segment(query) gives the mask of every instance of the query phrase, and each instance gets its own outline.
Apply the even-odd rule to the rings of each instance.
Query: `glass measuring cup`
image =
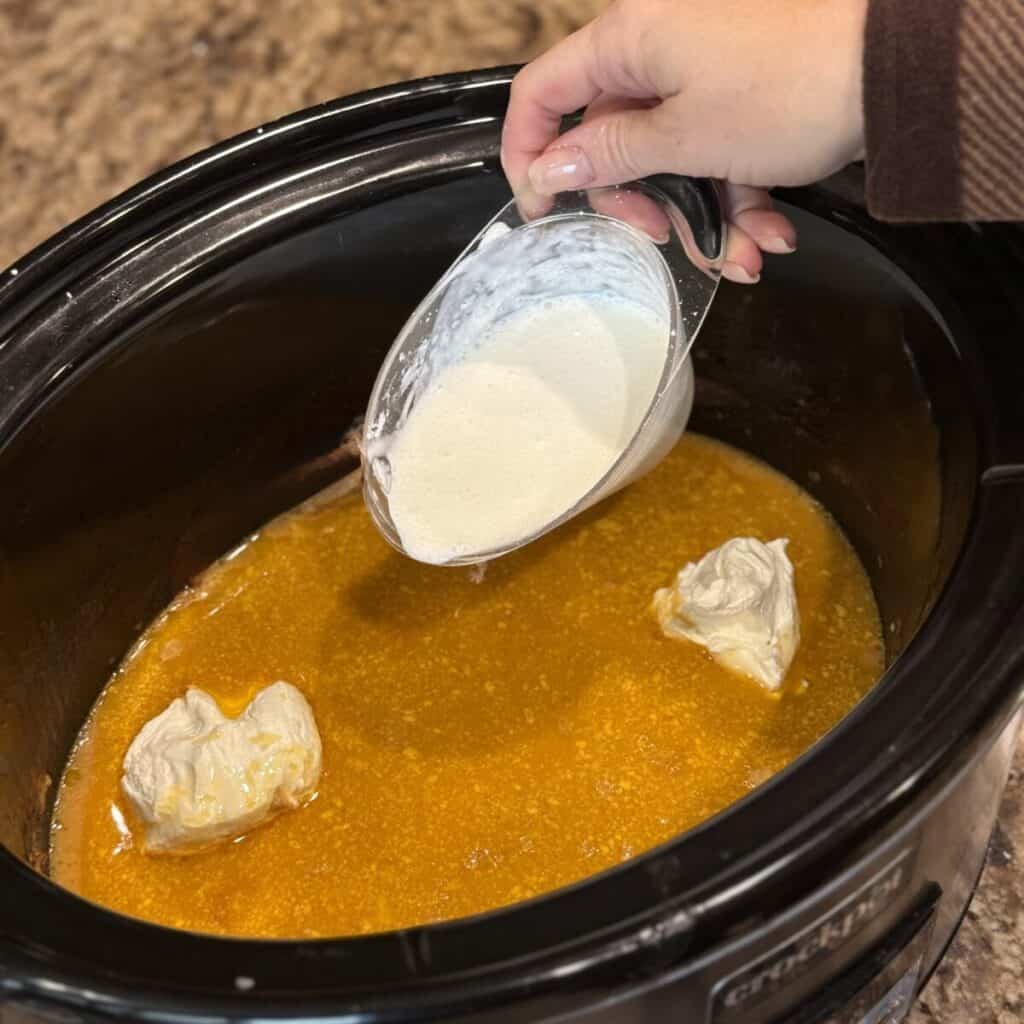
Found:
[[[406,552],[387,503],[392,475],[388,447],[433,379],[464,349],[468,339],[482,338],[500,321],[538,303],[570,295],[615,297],[644,307],[664,322],[667,335],[666,355],[656,390],[633,436],[597,482],[565,509],[527,535],[487,550],[464,552],[444,564],[471,564],[497,558],[545,534],[647,473],[668,453],[684,431],[693,401],[693,372],[687,355],[717,289],[724,252],[724,228],[716,189],[710,182],[666,176],[620,187],[561,194],[547,215],[524,222],[514,202],[507,204],[479,233],[412,314],[384,360],[368,404],[363,433],[364,499],[380,532],[398,551]]]

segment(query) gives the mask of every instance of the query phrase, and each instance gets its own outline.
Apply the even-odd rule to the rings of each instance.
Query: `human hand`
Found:
[[[818,181],[863,155],[862,59],[867,0],[618,0],[603,14],[522,69],[514,80],[502,138],[502,164],[524,215],[532,218],[545,212],[556,192],[622,183],[660,172],[722,179],[729,227],[724,276],[740,283],[756,283],[762,268],[762,252],[790,253],[796,245],[796,228],[772,207],[767,188]],[[559,137],[561,117],[586,107],[583,122]]]

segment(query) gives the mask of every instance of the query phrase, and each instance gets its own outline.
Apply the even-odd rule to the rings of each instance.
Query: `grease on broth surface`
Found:
[[[851,709],[883,671],[883,651],[877,610],[866,574],[846,539],[822,507],[779,473],[733,448],[689,434],[655,472],[568,526],[488,566],[482,580],[467,570],[423,566],[394,553],[376,533],[357,493],[285,514],[213,567],[148,629],[94,706],[67,767],[55,811],[51,864],[55,879],[84,897],[122,912],[175,927],[222,934],[274,937],[336,936],[385,930],[476,913],[543,893],[609,867],[680,833],[726,807],[807,749]],[[122,757],[138,729],[190,686],[206,688],[229,714],[237,714],[259,689],[281,678],[299,687],[311,702],[325,747],[318,798],[229,845],[187,857],[147,856],[132,839],[133,820],[118,787]],[[790,538],[803,641],[780,697],[726,672],[696,645],[663,638],[649,609],[651,597],[684,563],[737,535]]]

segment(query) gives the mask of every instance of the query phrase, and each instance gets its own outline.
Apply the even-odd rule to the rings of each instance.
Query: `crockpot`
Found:
[[[885,677],[845,720],[785,771],[700,827],[598,876],[541,898],[478,917],[380,935],[315,942],[229,940],[171,930],[119,916],[59,889],[45,876],[48,815],[63,762],[89,707],[131,642],[184,584],[242,536],[354,468],[342,437],[363,410],[378,366],[404,319],[462,246],[509,196],[497,160],[510,68],[406,83],[315,108],[243,135],[161,173],[73,225],[2,274],[0,281],[0,1012],[3,1020],[304,1021],[536,1020],[734,1022],[897,1022],[952,938],[978,877],[1018,732],[1024,671],[1024,350],[1024,239],[1008,227],[883,227],[865,215],[858,169],[816,188],[779,194],[801,233],[798,253],[770,262],[757,288],[722,287],[693,353],[698,389],[691,427],[750,450],[791,476],[832,510],[863,558],[878,598],[889,656]]]

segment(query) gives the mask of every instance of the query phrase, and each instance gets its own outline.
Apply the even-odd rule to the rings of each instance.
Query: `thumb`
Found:
[[[647,175],[671,171],[678,162],[678,148],[661,128],[661,107],[634,109],[605,114],[587,121],[556,139],[529,167],[528,174],[533,190],[542,195],[552,195],[562,191],[621,184]]]

